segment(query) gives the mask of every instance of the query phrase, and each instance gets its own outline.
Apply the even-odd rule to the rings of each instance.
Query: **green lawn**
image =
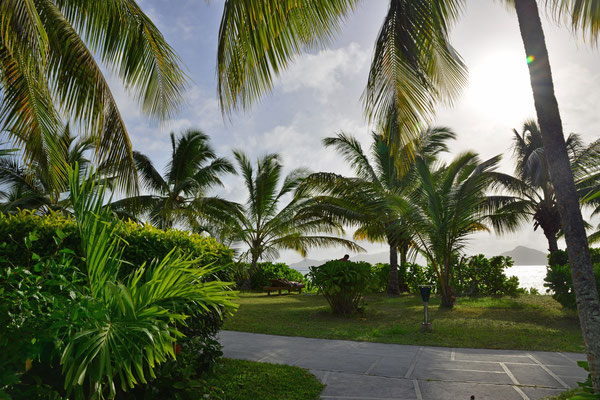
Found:
[[[221,359],[214,373],[202,377],[203,392],[198,394],[198,399],[219,400],[246,400],[250,399],[271,400],[279,400],[283,399],[294,400],[309,400],[318,399],[324,387],[318,379],[306,370],[298,367],[229,359]]]
[[[383,295],[371,295],[366,297],[365,312],[349,317],[340,317],[332,314],[324,297],[316,295],[301,295],[267,296],[261,293],[241,293],[239,300],[240,307],[236,314],[226,321],[224,329],[270,334],[391,343],[459,347],[584,352],[584,346],[576,313],[563,308],[549,296],[536,296],[524,295],[517,298],[460,298],[452,311],[438,309],[439,300],[433,297],[430,307],[430,318],[433,322],[434,332],[424,334],[419,331],[423,308],[419,296],[405,295],[398,298],[388,298]]]

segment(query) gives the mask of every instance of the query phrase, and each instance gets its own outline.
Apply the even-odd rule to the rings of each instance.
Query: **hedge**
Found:
[[[44,216],[35,215],[30,211],[24,210],[10,215],[0,213],[0,264],[17,265],[26,265],[32,253],[43,257],[52,255],[63,249],[70,249],[78,256],[82,255],[80,235],[74,220],[55,213]],[[140,225],[131,221],[121,221],[117,231],[126,244],[123,253],[123,260],[137,267],[145,262],[149,262],[156,258],[161,259],[176,246],[185,254],[199,258],[199,263],[203,265],[212,264],[222,266],[231,265],[234,253],[226,246],[212,238],[177,230],[162,231],[149,225]],[[31,233],[37,239],[32,241],[29,250],[24,243]]]

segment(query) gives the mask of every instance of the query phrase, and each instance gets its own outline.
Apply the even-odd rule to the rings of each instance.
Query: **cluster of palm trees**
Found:
[[[442,162],[439,157],[448,151],[448,142],[457,136],[447,127],[433,127],[423,130],[411,141],[395,151],[382,134],[373,133],[371,151],[366,153],[356,138],[343,132],[323,140],[323,145],[335,149],[347,162],[356,175],[349,177],[327,172],[312,173],[300,167],[283,176],[283,166],[278,154],[268,154],[256,160],[256,166],[242,151],[233,151],[235,164],[217,155],[211,145],[209,136],[198,130],[188,130],[177,136],[171,134],[172,153],[164,173],[160,173],[146,155],[134,151],[133,155],[143,194],[136,194],[108,203],[118,217],[148,222],[161,229],[182,228],[201,233],[209,233],[228,245],[241,248],[240,258],[250,262],[250,275],[255,272],[259,261],[277,258],[281,249],[292,249],[304,256],[311,247],[340,246],[359,252],[362,247],[343,237],[345,227],[354,228],[354,239],[386,243],[390,250],[390,272],[388,294],[397,296],[406,286],[398,277],[398,254],[401,265],[418,252],[424,255],[439,279],[443,306],[452,307],[454,298],[450,282],[452,275],[452,259],[461,253],[469,236],[478,231],[513,232],[524,223],[532,222],[534,229],[541,228],[548,240],[549,252],[558,250],[557,240],[562,228],[538,125],[532,121],[525,121],[522,132],[514,131],[515,174],[511,175],[496,171],[501,156],[481,161],[476,153],[469,152],[458,155],[450,162]],[[7,153],[0,157],[0,210],[11,213],[19,209],[32,209],[41,214],[51,211],[71,213],[71,200],[66,186],[58,189],[47,183],[47,174],[39,167],[30,179],[25,167]],[[577,134],[571,134],[567,140],[573,173],[577,178],[582,200],[600,189],[600,141],[585,146]],[[223,184],[222,177],[235,172],[242,176],[248,199],[242,204],[211,195],[210,191]],[[63,155],[69,163],[83,169],[92,166],[86,156],[92,150],[90,141],[76,142],[67,128],[61,137],[68,151]],[[110,182],[114,179],[100,165],[96,170]]]

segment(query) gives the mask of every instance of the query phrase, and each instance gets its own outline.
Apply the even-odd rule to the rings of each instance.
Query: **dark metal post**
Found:
[[[428,316],[428,304],[430,299],[431,291],[431,285],[420,285],[419,287],[421,296],[424,303],[424,321],[421,326],[421,330],[426,331],[432,331],[432,325],[429,321]]]

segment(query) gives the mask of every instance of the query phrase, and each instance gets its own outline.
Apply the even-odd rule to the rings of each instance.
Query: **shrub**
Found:
[[[7,264],[14,265],[27,266],[33,252],[41,257],[51,256],[58,253],[62,249],[68,249],[76,255],[74,263],[83,255],[81,247],[81,235],[73,218],[67,218],[57,213],[53,213],[46,216],[38,216],[29,211],[24,210],[12,215],[0,214],[0,237],[7,239],[0,245],[0,265]],[[212,238],[177,230],[162,231],[149,225],[140,225],[130,221],[117,223],[115,234],[122,238],[125,243],[122,255],[123,260],[130,264],[130,268],[123,268],[123,272],[129,272],[144,263],[148,263],[155,259],[162,259],[174,248],[178,248],[183,255],[198,259],[199,264],[224,266],[232,263],[233,251]],[[31,248],[26,248],[24,244],[31,232],[37,238],[32,244]]]
[[[330,305],[334,313],[346,315],[353,313],[359,310],[362,297],[368,286],[371,278],[371,264],[364,262],[358,262],[342,261],[332,260],[318,267],[311,267],[309,273],[312,282],[324,296]]]
[[[257,290],[261,290],[265,286],[269,286],[270,284],[269,279],[286,279],[290,281],[303,281],[304,277],[300,272],[283,263],[262,262],[257,264],[257,269],[251,278],[251,288]]]
[[[386,292],[388,287],[389,279],[389,272],[390,266],[386,263],[379,263],[371,266],[371,277],[368,283],[367,292],[372,293],[377,293]],[[400,277],[400,271],[399,274]]]
[[[509,257],[498,256],[487,259],[484,255],[479,254],[465,259],[457,260],[454,268],[453,287],[457,290],[459,294],[470,296],[489,295],[494,296],[509,295],[514,296],[519,293],[519,282],[517,277],[508,278],[504,273],[505,269],[512,266],[514,261]]]
[[[171,249],[163,258],[144,265],[128,265],[128,273],[121,279],[122,256],[124,243],[119,233],[124,229],[102,206],[102,190],[98,190],[93,183],[85,180],[79,188],[77,171],[70,174],[71,194],[75,209],[77,233],[81,232],[77,251],[63,246],[69,234],[59,228],[51,238],[56,249],[40,256],[34,250],[40,240],[47,237],[34,230],[29,231],[22,244],[26,258],[16,255],[24,264],[18,266],[15,260],[5,260],[5,267],[0,270],[0,323],[3,327],[0,336],[0,392],[9,393],[14,399],[45,398],[59,399],[65,395],[76,398],[113,399],[119,391],[124,391],[154,376],[157,366],[175,358],[177,351],[176,343],[182,340],[184,332],[191,334],[204,333],[189,342],[196,362],[193,368],[200,368],[220,353],[212,336],[218,329],[222,315],[236,309],[227,283],[210,279],[217,267],[200,266],[198,260]],[[32,220],[43,224],[46,220]]]
[[[561,264],[551,265],[548,266],[544,285],[548,290],[552,291],[552,297],[564,307],[574,309],[576,308],[576,298],[572,280],[571,267],[567,264],[559,265]],[[597,288],[600,288],[600,263],[596,263],[593,267],[594,274]]]

